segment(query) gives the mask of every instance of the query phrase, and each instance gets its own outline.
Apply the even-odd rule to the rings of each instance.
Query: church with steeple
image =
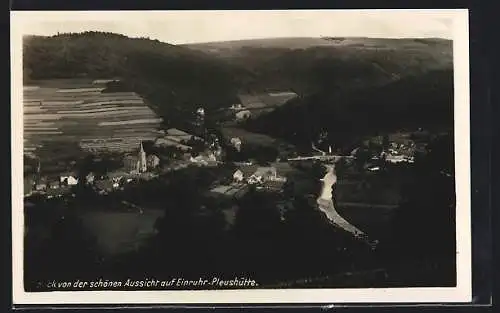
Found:
[[[141,173],[146,172],[147,170],[146,154],[144,150],[142,141],[141,140],[138,155],[137,167],[136,167],[138,172]]]
[[[137,155],[129,155],[125,157],[124,161],[124,165],[127,170],[131,172],[142,173],[146,172],[147,170],[147,162],[146,153],[143,146],[143,142],[141,140]]]

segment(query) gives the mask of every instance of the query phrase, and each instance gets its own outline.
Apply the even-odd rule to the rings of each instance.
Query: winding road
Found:
[[[337,182],[337,178],[334,165],[326,165],[327,171],[326,175],[321,179],[322,185],[322,189],[320,195],[317,199],[318,207],[335,226],[340,228],[352,234],[356,238],[360,239],[367,242],[373,249],[378,242],[370,240],[366,234],[343,218],[336,210],[332,198],[332,191],[333,185]]]

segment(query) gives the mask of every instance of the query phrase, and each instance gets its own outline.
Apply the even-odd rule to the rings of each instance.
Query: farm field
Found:
[[[282,92],[273,92],[257,94],[253,95],[247,94],[243,94],[237,95],[241,103],[245,110],[251,110],[252,117],[256,117],[262,114],[271,112],[276,109],[276,108],[285,104],[290,100],[298,96],[294,92],[288,91]]]
[[[229,141],[232,137],[237,137],[241,139],[243,144],[267,147],[275,147],[286,150],[290,149],[294,149],[293,145],[283,141],[264,134],[251,132],[244,129],[238,127],[238,125],[230,122],[226,122],[221,129],[223,136]]]
[[[24,86],[23,94],[24,146],[24,152],[37,154],[42,150],[52,149],[57,146],[61,147],[68,143],[77,144],[80,149],[88,151],[104,150],[117,151],[126,151],[137,148],[141,140],[154,140],[158,135],[158,131],[161,120],[145,103],[140,96],[132,92],[125,92],[103,93],[107,80],[62,79],[53,80],[36,81],[28,86]]]
[[[285,104],[288,101],[298,96],[296,93],[289,91],[285,91],[283,92],[273,92],[258,94],[257,95],[241,94],[238,97],[242,105],[243,106],[248,109],[257,109],[273,107]]]

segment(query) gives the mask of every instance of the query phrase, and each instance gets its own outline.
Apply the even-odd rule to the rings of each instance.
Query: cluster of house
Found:
[[[101,177],[93,182],[91,184],[95,191],[101,194],[106,194],[111,191],[116,190],[122,189],[125,184],[133,181],[136,177],[130,173],[124,172],[116,171],[114,172],[108,173],[105,177]]]
[[[251,166],[246,167],[242,167],[234,172],[233,177],[234,181],[239,182],[245,182],[249,184],[254,184],[261,185],[267,183],[274,182],[283,183],[287,181],[286,177],[278,175],[276,168],[271,166],[269,167],[257,167],[256,169]]]
[[[372,156],[371,161],[373,162],[367,162],[369,163],[365,164],[364,168],[371,172],[375,172],[380,170],[382,168],[376,163],[380,160],[394,164],[403,163],[414,163],[414,156],[410,155],[395,154],[387,153],[386,151],[382,151],[380,155],[381,156],[374,155],[376,156]],[[374,162],[375,164],[371,163]]]
[[[234,114],[234,118],[238,121],[241,121],[247,119],[251,117],[251,112],[244,106],[240,103],[236,103],[238,104],[234,104],[229,107],[229,110]]]
[[[160,163],[160,159],[157,155],[153,154],[146,155],[142,142],[141,141],[138,154],[130,154],[125,157],[124,162],[125,170],[133,174],[150,172],[159,167]],[[222,150],[216,139],[210,145],[208,149],[206,149],[195,156],[188,152],[186,152],[182,155],[182,159],[192,164],[203,166],[214,166],[219,164],[222,153]],[[193,139],[198,140],[203,140],[200,138],[176,129],[168,129],[166,137],[156,141],[155,145],[160,145],[165,142],[165,140],[176,143],[177,147],[182,146],[189,148],[184,150],[191,150],[191,147],[183,145],[183,143]],[[183,168],[187,164],[180,164],[177,168]]]
[[[414,163],[414,156],[410,155],[406,155],[391,153],[392,152],[387,153],[383,152],[382,153],[381,157],[386,161],[392,163],[399,163],[403,162],[410,163]]]
[[[417,147],[417,145],[413,141],[406,137],[398,141],[397,139],[393,141],[390,139],[389,146],[386,151],[383,151],[381,156],[388,162],[393,163],[399,163],[403,162],[412,163],[414,162],[414,157]]]
[[[258,190],[264,190],[281,191],[286,180],[286,177],[283,177],[278,174],[276,168],[272,167],[263,167],[245,166],[238,169],[233,173],[232,182],[224,184],[219,184],[213,188],[207,194],[219,200],[217,201],[229,201],[232,199],[238,199],[242,197],[250,190],[250,186],[254,186]]]
[[[123,170],[115,171],[107,173],[107,175],[97,180],[92,184],[96,190],[101,194],[105,194],[113,190],[122,189],[124,184],[132,182],[135,178],[147,179],[157,176],[152,172],[160,166],[160,158],[154,154],[146,154],[142,140],[137,153],[131,153],[124,156],[123,161]]]
[[[124,172],[115,172],[109,173],[104,177],[96,177],[93,172],[88,173],[85,177],[81,178],[74,172],[67,172],[59,174],[58,177],[46,177],[40,175],[40,167],[37,168],[37,172],[32,179],[25,177],[24,187],[26,196],[36,193],[47,194],[48,197],[56,196],[64,194],[70,191],[71,187],[79,184],[80,179],[85,179],[84,184],[91,185],[100,192],[106,192],[120,187],[125,182],[130,182],[136,176],[147,176],[148,172],[158,167],[160,163],[159,157],[153,154],[147,155],[141,141],[138,153],[124,156]]]
[[[202,153],[201,153],[195,157],[191,156],[189,157],[189,161],[193,164],[200,166],[217,166],[220,162],[217,157],[215,153],[211,151],[206,151]]]
[[[371,159],[372,161],[383,160],[392,164],[405,163],[415,163],[415,153],[418,151],[422,151],[423,147],[421,143],[417,143],[411,139],[411,133],[396,133],[388,135],[387,142],[380,155],[373,155]],[[384,141],[382,136],[377,136],[365,142],[365,146],[368,141],[379,145],[383,145]],[[380,170],[380,166],[369,164],[364,165],[366,169],[373,172]]]
[[[33,177],[24,177],[24,195],[29,196],[33,194],[46,194],[49,198],[67,193],[70,191],[72,186],[78,185],[80,179],[75,172],[66,172],[62,173],[58,176],[41,176],[38,171]],[[95,178],[93,174],[94,173],[90,173],[84,177],[85,183],[89,184],[93,183]]]

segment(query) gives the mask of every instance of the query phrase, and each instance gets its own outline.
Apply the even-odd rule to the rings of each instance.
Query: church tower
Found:
[[[143,144],[141,140],[140,145],[140,149],[138,155],[137,167],[137,171],[140,173],[146,172],[147,170],[146,154],[143,148]]]
[[[39,162],[37,162],[36,175],[39,176],[40,176],[41,168],[41,164],[40,159],[36,160]]]

